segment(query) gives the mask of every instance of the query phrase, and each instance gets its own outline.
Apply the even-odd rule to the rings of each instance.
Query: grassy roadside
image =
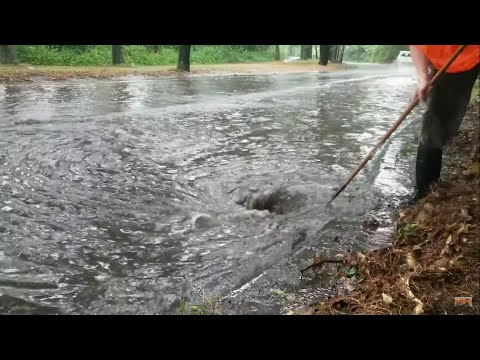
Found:
[[[86,66],[110,66],[112,62],[112,45],[63,45],[59,46],[31,45],[19,45],[15,48],[19,62],[35,65]],[[253,63],[273,60],[275,51],[273,46],[262,45],[251,48],[240,45],[192,45],[190,56],[191,64],[249,63]],[[128,65],[147,66],[175,66],[178,60],[178,45],[165,45],[156,47],[149,45],[122,45],[123,62]]]
[[[353,290],[300,310],[298,314],[360,314],[480,314],[480,162],[479,85],[477,81],[469,109],[460,133],[446,150],[441,183],[434,188],[433,192],[416,205],[402,209],[396,215],[396,230],[391,246],[370,252],[353,254],[345,259],[340,273],[355,275],[341,278],[340,283],[349,285]],[[460,306],[458,297],[473,297],[472,306]]]
[[[134,75],[138,75],[158,77],[178,75],[182,74],[177,71],[175,66],[61,66],[5,65],[0,65],[0,83],[25,82],[33,81],[36,78],[44,78],[50,80],[65,80],[71,78],[81,78],[108,79],[125,76]],[[336,71],[350,68],[346,65],[332,64],[325,66],[321,66],[314,60],[291,63],[285,63],[281,61],[256,63],[226,64],[215,64],[191,65],[191,73],[196,74],[263,74],[286,73],[319,72],[325,72]]]

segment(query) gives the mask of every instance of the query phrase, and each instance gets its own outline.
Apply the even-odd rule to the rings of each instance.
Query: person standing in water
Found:
[[[438,80],[432,89],[429,85],[430,78],[448,62],[460,45],[410,45],[410,51],[418,79],[418,83],[415,95],[416,99],[427,102],[427,109],[423,116],[423,121],[416,158],[416,177],[415,191],[408,203],[412,205],[427,195],[432,184],[438,182],[441,173],[443,148],[457,133],[467,109],[475,81],[479,77],[480,59],[480,45],[468,45]]]

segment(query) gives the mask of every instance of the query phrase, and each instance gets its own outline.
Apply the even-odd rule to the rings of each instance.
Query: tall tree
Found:
[[[319,65],[324,65],[324,66],[328,64],[329,54],[330,56],[330,49],[331,45],[320,45],[320,54]]]
[[[276,61],[280,60],[280,45],[275,45],[275,59]]]
[[[190,55],[191,45],[179,45],[179,53],[177,65],[177,69],[183,71],[189,72],[190,70]]]
[[[341,48],[339,58],[339,63],[342,63],[343,62],[343,58],[345,49],[345,45],[341,45]]]
[[[312,58],[312,45],[301,45],[301,59],[303,60],[307,60]]]
[[[333,63],[337,62],[335,60],[335,55],[336,45],[332,45],[330,46],[329,57],[329,62]]]
[[[314,45],[315,49],[315,59],[318,59],[318,49],[317,45]]]
[[[112,45],[112,61],[113,65],[115,65],[122,64],[124,61],[123,53],[123,49],[122,45]]]
[[[1,54],[0,55],[0,61],[1,63],[10,64],[19,64],[16,54],[15,50],[14,45],[0,45]]]
[[[342,45],[331,45],[330,52],[330,56],[329,60],[333,63],[340,63],[340,52]]]
[[[306,49],[308,59],[312,59],[313,55],[313,45],[309,45],[307,48],[307,51]]]

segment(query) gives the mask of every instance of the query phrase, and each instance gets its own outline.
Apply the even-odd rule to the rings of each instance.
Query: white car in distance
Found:
[[[410,51],[400,51],[395,61],[396,64],[400,65],[413,64],[413,62],[411,56]]]

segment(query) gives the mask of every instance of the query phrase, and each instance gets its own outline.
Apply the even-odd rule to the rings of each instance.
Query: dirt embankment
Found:
[[[480,125],[479,96],[477,92],[459,134],[445,152],[442,174],[443,179],[426,198],[414,206],[402,209],[396,215],[396,231],[390,247],[366,253],[347,254],[344,258],[344,263],[336,270],[340,276],[339,283],[348,284],[353,290],[313,305],[307,309],[303,309],[298,313],[329,314],[480,314],[480,142],[479,129]]]
[[[33,81],[36,78],[41,78],[58,81],[73,78],[109,79],[132,75],[139,75],[157,77],[180,75],[182,72],[177,71],[174,66],[150,66],[146,67],[124,66],[96,67],[42,66],[20,65],[16,66],[12,65],[0,65],[0,83],[27,82]],[[306,61],[291,63],[285,63],[281,61],[274,62],[231,64],[191,65],[191,74],[262,74],[316,72],[325,72],[336,71],[349,68],[349,65],[333,64],[326,66],[322,66],[312,61]]]

